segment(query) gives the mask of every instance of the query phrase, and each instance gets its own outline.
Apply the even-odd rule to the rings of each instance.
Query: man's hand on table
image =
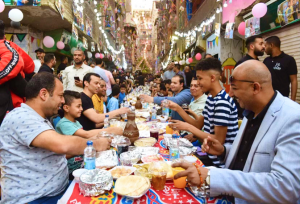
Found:
[[[213,138],[209,136],[206,139],[205,138],[201,147],[202,148],[202,152],[207,153],[214,155],[221,156],[225,149],[224,147],[218,140]]]
[[[109,150],[111,145],[112,140],[110,139],[101,137],[101,138],[93,140],[93,146],[95,147],[96,151],[102,151]]]
[[[124,107],[119,109],[118,109],[120,116],[121,114],[125,114],[131,111],[130,110],[130,109],[126,107]]]
[[[188,124],[188,123],[177,120],[171,120],[169,121],[173,123],[169,124],[169,128],[170,127],[174,130],[179,130],[177,131],[183,130],[187,130],[193,125]]]
[[[83,81],[81,80],[77,81],[79,80],[75,80],[75,85],[79,87],[83,88]]]
[[[197,139],[193,137],[195,135],[191,134],[189,134],[183,137],[185,138],[191,142],[195,142]]]
[[[139,96],[142,100],[143,102],[148,103],[153,103],[154,101],[153,97],[152,97],[144,94]]]
[[[180,172],[175,175],[173,179],[177,179],[181,177],[187,177],[187,182],[194,186],[199,186],[200,184],[200,177],[198,173],[197,168],[192,164],[188,162],[184,161],[181,162],[172,164],[172,167],[181,167],[185,169],[185,171]],[[201,167],[199,167],[203,181],[205,181],[206,177],[207,177],[208,169]]]

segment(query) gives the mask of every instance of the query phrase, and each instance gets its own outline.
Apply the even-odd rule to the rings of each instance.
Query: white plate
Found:
[[[112,169],[108,171],[110,172],[115,169],[120,168],[124,168],[132,170],[131,171],[131,173],[129,173],[126,175],[121,175],[124,176],[128,176],[132,174],[136,169],[135,167],[125,166],[117,166]],[[116,179],[114,180],[118,179],[118,177],[114,177],[112,174],[113,178],[114,179]]]

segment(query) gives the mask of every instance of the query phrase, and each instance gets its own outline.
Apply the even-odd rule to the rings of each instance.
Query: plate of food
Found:
[[[135,164],[137,165],[132,165],[137,168],[136,169],[134,173],[135,175],[142,176],[149,178],[150,180],[152,179],[152,175],[150,174],[148,170],[150,165],[151,164]],[[172,163],[173,162],[167,161],[168,167],[167,180],[172,180],[173,178],[173,173],[171,165]]]
[[[165,161],[163,157],[161,155],[157,154],[155,155],[148,155],[142,156],[141,161],[142,159],[142,162],[147,164],[148,163],[159,161]]]
[[[150,137],[146,138],[141,138],[135,141],[134,144],[136,147],[150,147],[154,146],[154,144],[158,141],[154,138]]]
[[[114,191],[116,193],[119,195],[127,197],[133,199],[137,199],[141,197],[147,193],[151,186],[150,181],[148,178],[141,176],[132,175],[128,176],[123,176],[118,179],[115,184]]]
[[[108,171],[112,174],[113,178],[113,179],[117,179],[121,177],[122,176],[128,176],[133,173],[136,169],[135,167],[123,166],[117,166],[112,169]]]

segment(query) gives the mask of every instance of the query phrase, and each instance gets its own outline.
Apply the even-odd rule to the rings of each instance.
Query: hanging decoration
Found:
[[[58,41],[56,44],[57,48],[61,50],[64,49],[65,45],[62,41]]]
[[[53,47],[55,43],[53,38],[49,36],[45,36],[43,40],[43,42],[44,46],[48,48],[52,48]],[[17,37],[19,38],[18,35]]]
[[[241,22],[238,27],[238,31],[240,35],[245,35],[246,23],[245,22]]]
[[[5,4],[4,1],[0,1],[0,13],[2,13],[3,12],[5,8]]]
[[[252,9],[252,12],[253,16],[257,18],[261,18],[266,15],[268,9],[266,4],[264,3],[260,3],[256,4]]]
[[[21,10],[14,8],[16,9],[11,9],[8,14],[8,16],[12,21],[16,22],[20,22],[23,18],[23,14]]]
[[[13,34],[5,34],[5,36],[6,40],[11,41],[13,41]]]

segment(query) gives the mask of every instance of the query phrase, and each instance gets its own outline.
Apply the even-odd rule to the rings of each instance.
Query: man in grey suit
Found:
[[[202,147],[202,151],[219,156],[225,161],[225,169],[214,168],[210,169],[198,167],[199,173],[195,166],[185,163],[185,162],[174,164],[173,167],[181,166],[187,170],[176,174],[175,178],[186,176],[190,184],[199,186],[202,180],[206,188],[206,193],[213,197],[220,195],[229,195],[235,197],[235,204],[270,203],[278,203],[282,204],[297,203],[300,197],[300,106],[288,98],[282,96],[279,92],[275,92],[272,87],[271,75],[266,66],[261,62],[254,60],[250,60],[236,67],[230,79],[231,85],[231,96],[236,98],[241,107],[245,109],[243,122],[233,144],[225,147],[216,139],[209,137],[204,140]]]

